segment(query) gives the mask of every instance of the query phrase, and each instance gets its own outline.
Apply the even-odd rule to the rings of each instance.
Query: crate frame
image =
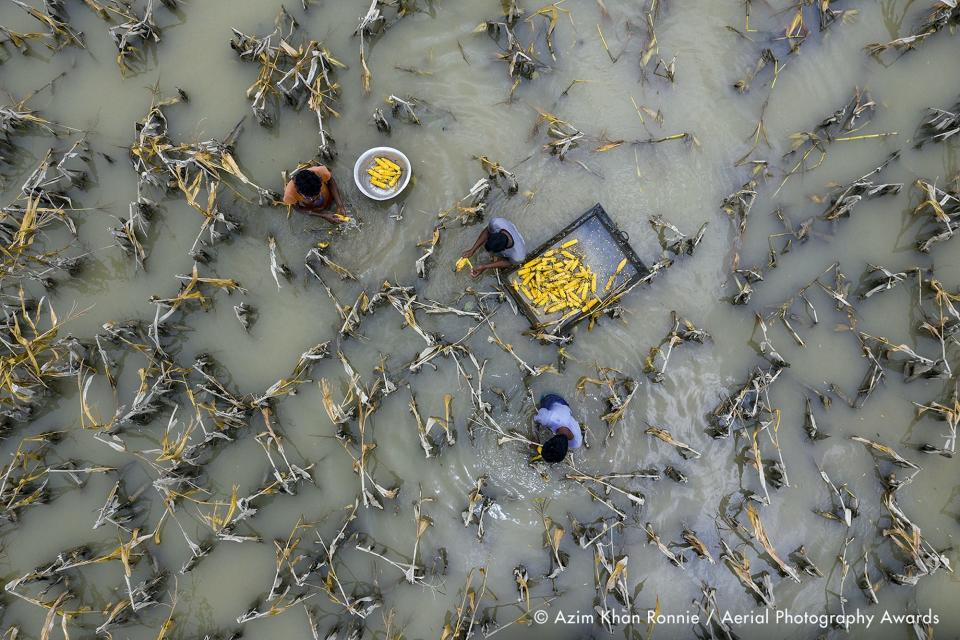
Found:
[[[650,271],[629,244],[629,235],[618,227],[601,204],[597,203],[546,241],[540,244],[533,252],[529,253],[523,263],[513,265],[504,270],[504,287],[533,329],[537,329],[541,322],[537,314],[519,292],[515,291],[513,287],[506,285],[507,278],[524,264],[535,259],[556,246],[575,231],[592,219],[597,219],[603,226],[618,249],[635,269],[635,274],[631,279],[618,287],[618,289],[628,289],[648,276]],[[567,335],[574,326],[590,316],[589,312],[585,314],[581,312],[556,325],[550,332],[556,335]],[[611,297],[612,292],[601,299],[601,305]]]

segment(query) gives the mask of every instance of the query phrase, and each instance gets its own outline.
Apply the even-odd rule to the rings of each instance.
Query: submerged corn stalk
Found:
[[[143,15],[137,15],[133,10],[132,6],[124,6],[119,3],[113,3],[109,9],[124,21],[110,28],[110,35],[118,51],[116,61],[123,75],[135,70],[134,65],[143,65],[146,61],[146,55],[140,48],[151,41],[155,43],[160,41],[160,35],[159,30],[154,21],[154,0],[147,0]]]
[[[913,216],[923,216],[923,225],[917,235],[916,245],[918,250],[926,254],[937,244],[952,239],[960,226],[960,175],[956,175],[948,187],[942,188],[922,178],[918,178],[915,183],[916,188],[920,191],[922,200],[913,210]]]
[[[17,34],[6,29],[2,29],[19,49],[24,51],[28,40],[37,38],[38,36],[48,38],[50,42],[45,45],[53,51],[59,51],[67,46],[76,46],[84,49],[82,34],[74,30],[64,18],[57,3],[44,3],[44,10],[42,11],[19,0],[9,0],[14,4],[25,11],[32,17],[43,25],[47,30],[47,34]]]
[[[359,36],[360,42],[360,53],[359,58],[361,70],[361,86],[365,95],[370,94],[372,82],[372,74],[367,63],[367,58],[369,46],[378,39],[391,27],[404,17],[417,11],[416,0],[372,0],[365,14],[359,18],[359,23],[353,34],[354,37]]]
[[[320,140],[318,155],[328,161],[336,157],[334,141],[324,126],[324,117],[340,117],[335,106],[340,94],[340,86],[335,77],[336,70],[347,67],[335,58],[323,44],[315,40],[297,41],[293,39],[300,24],[282,7],[276,19],[274,31],[264,36],[249,36],[235,29],[230,45],[241,59],[257,63],[259,67],[257,79],[246,91],[256,120],[263,126],[272,126],[275,122],[279,104],[281,100],[297,111],[306,104],[317,116]]]
[[[202,216],[203,223],[190,252],[196,259],[202,259],[205,254],[200,245],[212,245],[227,234],[240,229],[240,223],[221,211],[219,199],[222,187],[236,191],[235,185],[242,185],[255,191],[261,204],[273,204],[281,201],[281,196],[254,183],[244,174],[233,156],[235,142],[240,130],[238,125],[222,142],[215,139],[192,143],[176,143],[171,139],[164,108],[182,101],[181,97],[162,100],[154,100],[147,114],[136,126],[136,138],[130,148],[131,159],[141,190],[149,186],[164,192],[179,191],[190,206]],[[141,194],[131,208],[141,208],[150,204]],[[205,232],[209,240],[201,240]]]
[[[920,46],[925,40],[946,28],[955,29],[960,23],[960,3],[956,0],[936,0],[931,6],[927,15],[911,34],[883,43],[870,43],[865,46],[865,50],[871,55],[879,59],[886,53],[892,50],[903,54]]]
[[[703,330],[698,328],[690,321],[679,316],[676,311],[671,311],[671,316],[673,327],[660,344],[651,348],[644,362],[644,372],[652,382],[657,383],[663,382],[668,364],[674,348],[686,343],[693,343],[702,344],[711,338],[710,334]]]

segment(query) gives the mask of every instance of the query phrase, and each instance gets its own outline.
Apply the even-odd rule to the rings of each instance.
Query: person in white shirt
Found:
[[[526,258],[527,254],[524,239],[515,225],[505,218],[498,217],[492,219],[480,234],[472,247],[462,254],[463,258],[471,258],[482,245],[489,253],[494,254],[498,258],[486,264],[479,265],[472,270],[471,276],[478,277],[486,270],[503,268],[515,264],[521,264]]]
[[[548,428],[554,435],[542,444],[539,449],[539,453],[542,459],[549,463],[557,463],[563,461],[568,451],[580,448],[583,442],[582,432],[579,423],[573,416],[569,406],[563,398],[556,394],[546,394],[540,399],[539,408],[534,417],[534,422],[540,426]]]

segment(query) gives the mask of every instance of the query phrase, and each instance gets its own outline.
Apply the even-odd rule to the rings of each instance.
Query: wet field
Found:
[[[512,18],[496,0],[377,3],[386,20],[353,33],[370,6],[366,0],[289,2],[277,28],[294,50],[316,40],[331,63],[322,98],[323,140],[313,102],[296,108],[268,95],[260,119],[250,105],[262,65],[230,47],[236,31],[261,38],[273,32],[281,4],[272,0],[198,0],[153,8],[158,41],[139,42],[120,67],[109,29],[129,20],[105,2],[106,21],[88,3],[72,0],[61,11],[82,47],[10,1],[0,5],[0,105],[44,119],[10,133],[3,148],[3,414],[3,638],[348,638],[585,637],[960,638],[957,576],[960,493],[951,430],[956,428],[960,262],[951,232],[919,252],[918,244],[959,222],[957,136],[918,145],[934,107],[957,114],[960,43],[948,23],[909,51],[864,49],[921,31],[935,4],[957,25],[957,11],[926,0],[820,2],[799,7],[791,3],[570,1],[545,6],[522,0]],[[534,340],[491,273],[476,281],[452,268],[490,217],[509,217],[534,249],[599,201],[655,276],[573,331],[573,341]],[[351,221],[338,227],[270,203],[290,172],[319,154],[340,185]],[[551,391],[565,396],[584,427],[587,446],[556,466],[530,462],[534,400]],[[401,149],[413,162],[413,181],[396,202],[372,203],[352,183],[353,162],[363,151],[384,144]],[[467,195],[488,173],[478,155],[500,164],[519,186],[500,175],[480,202]],[[32,179],[49,152],[75,172],[45,186]],[[861,614],[846,628],[780,617]],[[185,163],[179,187],[164,163],[199,151],[206,165]],[[671,311],[710,335],[700,344],[674,323]],[[930,610],[938,624],[880,620]],[[708,613],[753,616],[724,628]],[[387,102],[391,95],[413,105],[415,117]],[[391,125],[389,135],[374,124],[377,108]],[[241,303],[252,309],[248,328],[237,317]],[[650,627],[647,612],[676,616]],[[76,270],[58,259],[84,256]],[[33,205],[42,224],[23,221]]]

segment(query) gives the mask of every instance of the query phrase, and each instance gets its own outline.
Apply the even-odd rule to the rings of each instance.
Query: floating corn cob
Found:
[[[610,290],[617,276],[621,273],[628,262],[626,258],[623,258],[619,263],[613,275],[610,276],[604,288],[604,293]]]

